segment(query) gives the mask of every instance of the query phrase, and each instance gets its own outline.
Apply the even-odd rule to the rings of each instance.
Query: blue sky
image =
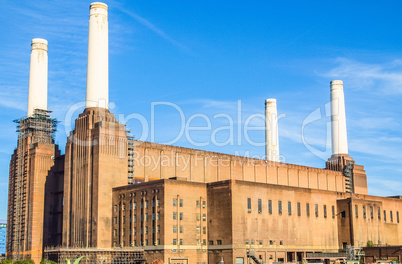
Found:
[[[399,1],[379,2],[375,1],[177,1],[107,1],[109,8],[109,91],[113,114],[125,116],[142,116],[149,123],[151,119],[151,103],[168,102],[180,108],[186,121],[191,120],[191,126],[207,126],[201,114],[211,119],[211,130],[189,132],[189,137],[183,136],[174,145],[198,148],[225,153],[258,156],[264,155],[264,147],[247,143],[243,135],[238,136],[238,127],[242,128],[251,114],[264,114],[264,99],[277,98],[278,112],[284,117],[279,120],[280,151],[286,162],[323,168],[331,153],[327,145],[327,126],[329,119],[325,114],[325,108],[329,100],[329,82],[337,78],[344,81],[349,146],[349,153],[358,164],[364,165],[368,176],[369,193],[376,195],[401,195],[402,153],[401,117],[402,109],[402,26],[400,12],[402,5]],[[1,1],[0,58],[0,151],[0,218],[6,218],[9,157],[16,146],[17,136],[13,120],[26,115],[29,73],[30,42],[32,38],[46,38],[49,43],[49,70],[48,107],[61,122],[55,139],[63,152],[70,126],[67,121],[68,111],[85,100],[89,1]],[[180,129],[180,117],[177,109],[167,105],[155,106],[155,142],[167,142],[175,138]],[[219,147],[211,142],[212,130],[229,124],[227,119],[214,117],[218,114],[227,114],[234,119],[234,143]],[[301,132],[306,119],[312,113],[321,113],[322,118],[306,125],[303,138],[319,157],[313,154],[303,143]],[[127,127],[136,138],[141,138],[141,123],[133,119],[127,122]],[[250,135],[251,140],[262,143],[264,139],[264,131],[252,131]],[[230,134],[227,129],[213,135],[220,142],[226,142]],[[262,118],[253,118],[250,123],[254,126],[263,126]],[[201,147],[193,146],[192,141],[207,143]],[[238,104],[241,104],[241,118],[238,117]],[[83,110],[78,109],[73,116]]]

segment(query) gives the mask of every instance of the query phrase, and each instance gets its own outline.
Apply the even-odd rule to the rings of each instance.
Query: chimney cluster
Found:
[[[90,4],[88,44],[87,78],[86,99],[86,108],[97,107],[108,108],[108,8],[106,4],[98,2]],[[33,116],[34,109],[47,110],[47,89],[48,67],[48,46],[47,41],[43,39],[35,38],[32,43],[30,66],[29,89],[27,117]],[[344,96],[343,89],[343,82],[339,80],[335,80],[330,83],[331,91],[331,112],[332,134],[332,155],[348,155],[348,150]],[[278,123],[276,99],[267,99],[265,102],[266,126],[266,159],[270,161],[279,162],[279,148]]]

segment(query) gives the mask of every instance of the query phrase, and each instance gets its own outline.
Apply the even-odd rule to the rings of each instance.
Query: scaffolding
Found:
[[[85,264],[126,264],[142,264],[145,262],[144,251],[143,249],[135,248],[116,248],[112,249],[98,248],[45,248],[45,259],[54,261],[60,264],[64,264],[67,263],[67,259],[73,262],[82,256],[80,263]]]
[[[134,182],[134,137],[131,136],[127,136],[128,142],[128,184],[133,184]]]
[[[33,116],[14,120],[17,124],[18,140],[17,150],[15,158],[16,165],[16,171],[14,177],[14,191],[13,220],[13,233],[10,237],[12,245],[13,260],[20,260],[26,258],[23,254],[26,250],[25,246],[28,233],[26,229],[27,225],[28,210],[27,205],[29,163],[29,149],[33,147],[35,143],[54,144],[54,134],[56,130],[57,123],[56,119],[51,118],[51,111],[39,109],[35,109]]]

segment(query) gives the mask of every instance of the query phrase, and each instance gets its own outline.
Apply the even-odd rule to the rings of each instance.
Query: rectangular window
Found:
[[[268,210],[269,214],[272,214],[272,200],[268,200]]]
[[[399,211],[396,212],[397,219],[397,223],[399,223]]]
[[[200,214],[198,212],[196,215],[196,220],[199,221],[200,221]]]
[[[222,245],[222,240],[217,240],[217,245]]]
[[[183,245],[183,239],[180,239],[180,245]]]
[[[156,216],[157,220],[160,220],[160,213],[158,212]]]
[[[281,215],[282,215],[282,202],[280,201],[278,201],[278,214]]]
[[[262,203],[261,199],[258,199],[258,213],[260,213],[261,215],[262,211]]]
[[[138,234],[137,233],[137,230],[135,226],[134,228],[134,235]]]
[[[273,240],[269,240],[269,244],[272,245],[273,245]]]
[[[173,233],[177,233],[177,226],[175,224],[173,227]]]
[[[324,214],[324,218],[327,218],[327,209],[326,205],[323,206]]]
[[[206,221],[206,214],[203,214],[203,221]]]
[[[358,205],[355,205],[355,217],[358,218]]]
[[[318,204],[315,204],[315,216],[318,217]]]
[[[173,220],[177,220],[177,212],[173,212]]]
[[[292,202],[288,202],[288,215],[291,215],[292,214],[291,203]]]
[[[145,203],[145,208],[148,208],[148,200],[146,200]]]
[[[206,201],[203,201],[202,203],[202,207],[205,208],[206,208]]]
[[[366,207],[367,206],[363,205],[363,218],[366,218]]]
[[[180,233],[183,233],[184,228],[182,227],[184,226],[180,226]]]
[[[157,232],[159,235],[160,231],[160,225],[158,225],[157,228]]]
[[[173,239],[173,245],[177,245],[177,239]]]
[[[374,217],[373,208],[374,207],[370,206],[370,218],[373,219]]]
[[[297,215],[300,216],[301,216],[301,205],[299,201],[297,204]]]
[[[129,210],[132,210],[132,203],[130,202],[129,206]]]
[[[145,216],[145,221],[148,221],[148,213],[146,213]]]
[[[181,211],[180,216],[180,220],[183,220],[183,213]]]
[[[159,208],[160,204],[160,199],[157,199],[157,205]]]
[[[378,219],[381,219],[381,209],[382,208],[378,207]]]
[[[390,211],[390,222],[393,223],[393,213],[394,212]]]
[[[183,199],[180,199],[180,207],[183,207]]]
[[[384,218],[384,222],[386,222],[386,210],[383,211]]]
[[[138,203],[134,202],[134,209],[137,209],[137,204]]]
[[[117,212],[117,205],[114,205],[114,212]]]
[[[210,239],[209,244],[209,245],[213,245],[214,244],[212,239],[211,241]]]
[[[206,227],[203,227],[203,234],[206,234]]]
[[[200,227],[198,226],[197,225],[196,230],[197,234],[200,234]]]
[[[198,199],[196,202],[196,208],[200,208],[200,201]]]
[[[117,217],[114,217],[114,224],[117,224]]]
[[[148,226],[146,226],[145,229],[145,234],[148,234]]]
[[[247,198],[247,201],[248,213],[251,213],[251,198]]]
[[[155,207],[155,202],[156,201],[152,200],[152,207]]]
[[[332,218],[335,218],[335,206],[332,206]]]
[[[134,222],[137,222],[137,215],[134,215]]]
[[[309,203],[306,203],[306,213],[309,218],[310,215],[310,210]]]
[[[154,222],[155,218],[155,213],[152,213],[152,219]]]
[[[177,205],[177,199],[173,199],[173,206],[176,207]]]

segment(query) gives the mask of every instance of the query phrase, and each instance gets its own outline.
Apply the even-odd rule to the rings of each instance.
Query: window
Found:
[[[141,209],[143,209],[143,204],[144,204],[143,200],[141,200]]]
[[[157,239],[157,245],[160,245],[160,239]]]
[[[390,211],[390,221],[392,224],[393,220],[393,213],[394,212]]]
[[[180,199],[180,203],[179,206],[182,207],[183,207],[183,199]]]
[[[206,245],[206,239],[203,239],[203,245]],[[205,252],[204,249],[203,252]]]
[[[117,212],[117,205],[114,205],[114,212]]]
[[[206,221],[206,214],[203,214],[203,221]]]
[[[173,245],[177,245],[177,239],[173,239]]]
[[[132,210],[132,203],[130,202],[129,206],[129,210]]]
[[[136,227],[134,227],[134,235],[136,235],[137,231]]]
[[[281,215],[282,215],[282,202],[280,201],[278,201],[278,214]]]
[[[144,217],[142,213],[141,216],[141,222],[144,221]]]
[[[366,218],[366,207],[367,206],[363,205],[363,218]]]
[[[157,228],[157,232],[159,235],[160,231],[160,225],[158,225]]]
[[[397,223],[399,223],[399,211],[396,212],[397,219]]]
[[[122,219],[122,223],[125,224],[125,216],[123,216]]]
[[[246,240],[245,243],[247,246],[249,244],[249,240]]]
[[[310,215],[310,210],[309,203],[306,203],[306,213],[309,218]]]
[[[247,198],[247,201],[248,213],[251,213],[251,198]]]
[[[196,230],[197,234],[200,234],[200,227],[198,226],[197,225]]]
[[[148,244],[148,239],[145,239],[145,246],[149,245]]]
[[[370,206],[370,218],[373,219],[374,217],[373,212],[373,208],[374,207]]]
[[[145,229],[145,234],[148,234],[148,226],[146,226]]]
[[[117,217],[114,217],[114,224],[117,224]]]
[[[160,204],[160,199],[157,199],[157,205],[159,208]]]
[[[180,233],[183,233],[183,226],[180,226]]]
[[[315,204],[315,216],[318,217],[318,204]]]
[[[324,218],[327,218],[327,209],[326,205],[323,206],[324,214]]]
[[[137,215],[134,215],[134,222],[137,222]]]
[[[378,209],[378,219],[381,219],[381,210],[379,206]]]
[[[335,218],[335,206],[332,206],[332,218]]]
[[[288,215],[291,215],[292,213],[291,206],[291,202],[288,202]]]
[[[132,216],[130,214],[129,219],[130,224],[132,221]]]
[[[148,221],[148,213],[146,213],[145,216],[145,221]]]
[[[217,245],[222,245],[222,240],[217,240]]]
[[[180,245],[183,245],[183,239],[180,239]]]
[[[180,220],[183,220],[183,213],[181,211],[180,216]]]
[[[113,231],[115,237],[116,235],[117,237],[117,229],[114,229],[114,233]]]
[[[358,218],[358,205],[355,205],[355,217]]]
[[[176,207],[177,205],[177,199],[173,199],[173,206]]]
[[[272,214],[272,200],[268,200],[268,213],[271,214]]]
[[[200,208],[200,201],[198,199],[196,202],[196,208]]]
[[[122,231],[122,236],[125,236],[125,228],[123,228]]]
[[[270,245],[273,245],[274,243],[273,239],[272,241],[271,239],[269,242]]]
[[[177,226],[175,224],[173,227],[173,233],[177,233]]]
[[[383,211],[384,218],[384,222],[386,222],[386,210]]]
[[[152,200],[152,207],[155,207],[155,202],[156,201]]]
[[[206,201],[203,201],[202,203],[202,207],[205,208],[206,208]]]
[[[260,213],[261,215],[262,211],[262,203],[261,199],[258,199],[258,213]]]
[[[177,212],[173,212],[173,220],[177,220]]]
[[[253,240],[251,240],[251,245],[254,245],[255,243],[255,241]]]
[[[152,213],[152,219],[154,222],[155,218],[155,213]]]
[[[203,234],[206,234],[206,227],[203,227]]]
[[[160,220],[160,213],[158,212],[156,216],[157,216],[157,220]]]
[[[209,244],[209,245],[213,245],[214,244],[212,239],[211,241],[210,239]]]
[[[200,214],[198,212],[196,215],[196,220],[199,221],[200,221]]]
[[[263,241],[261,239],[259,242],[259,245],[263,245]]]
[[[283,245],[283,241],[281,239],[280,241],[280,245]]]
[[[122,207],[122,211],[125,211],[125,204],[123,204]]]
[[[298,201],[297,206],[297,215],[300,216],[301,216],[301,205]]]
[[[134,202],[134,209],[137,209],[137,204],[138,203]]]

